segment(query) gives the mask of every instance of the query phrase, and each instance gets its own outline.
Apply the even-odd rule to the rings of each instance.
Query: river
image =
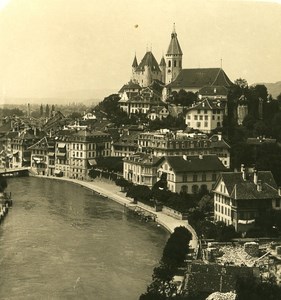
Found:
[[[62,299],[133,300],[138,298],[151,280],[151,275],[161,256],[164,246],[169,234],[157,226],[154,222],[146,223],[124,212],[122,206],[108,199],[103,198],[86,189],[70,183],[40,178],[27,177],[9,179],[7,190],[12,192],[14,205],[0,227],[0,299]]]

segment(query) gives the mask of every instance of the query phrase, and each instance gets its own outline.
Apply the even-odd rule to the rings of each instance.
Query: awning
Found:
[[[61,174],[63,172],[60,170],[56,170],[55,169],[54,174]]]
[[[65,143],[58,143],[58,148],[63,148],[67,145]]]
[[[97,163],[95,159],[89,159],[88,162],[91,166],[93,166],[97,165]]]

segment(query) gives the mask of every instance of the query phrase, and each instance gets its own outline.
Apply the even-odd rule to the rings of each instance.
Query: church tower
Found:
[[[136,55],[135,55],[132,65],[132,81],[136,81],[136,73],[138,66]]]
[[[175,30],[175,23],[174,26],[173,31],[171,35],[171,39],[166,55],[166,84],[170,83],[175,80],[178,75],[182,69],[182,56],[183,54],[177,38],[177,34]]]

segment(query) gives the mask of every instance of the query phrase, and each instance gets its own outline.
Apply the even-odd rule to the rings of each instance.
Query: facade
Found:
[[[123,177],[127,180],[135,184],[145,185],[151,188],[157,181],[157,167],[159,162],[161,158],[150,155],[143,153],[136,153],[128,157],[124,158],[123,163]]]
[[[163,76],[160,66],[157,62],[152,52],[151,51],[147,51],[140,63],[139,65],[135,56],[132,66],[132,81],[138,84],[142,87],[146,87],[150,85],[153,81],[153,80],[157,80],[162,81],[160,80],[164,77]]]
[[[222,221],[229,225],[233,225],[238,232],[245,232],[254,226],[256,217],[261,217],[272,209],[281,209],[281,191],[277,187],[274,179],[270,171],[258,171],[248,172],[242,164],[241,168],[241,172],[224,172],[222,173],[213,190],[214,194],[214,216],[216,221]]]
[[[147,117],[152,121],[157,119],[161,120],[166,118],[169,114],[169,110],[164,106],[152,106],[148,112]]]
[[[24,132],[19,132],[17,137],[14,137],[11,141],[11,146],[12,154],[11,165],[9,165],[13,168],[18,168],[26,166],[30,166],[31,160],[31,150],[28,148],[32,145],[37,142],[40,138],[39,136],[34,135],[34,131],[26,130],[22,131]]]
[[[209,138],[204,134],[198,135],[192,135],[184,133],[179,133],[155,131],[156,132],[144,132],[139,134],[138,141],[138,149],[143,152],[150,153],[155,156],[159,157],[164,156],[181,156],[185,155],[190,156],[190,155],[209,154],[213,154],[217,155],[227,169],[230,167],[230,146],[223,138],[221,134],[216,134]]]
[[[48,171],[49,162],[48,149],[49,146],[47,137],[44,137],[36,143],[28,148],[31,152],[31,167],[36,173],[40,175],[44,175],[49,174]]]
[[[155,81],[149,86],[144,88],[139,92],[123,92],[120,100],[119,101],[120,109],[124,111],[129,115],[136,114],[147,114],[152,107],[159,106],[164,106],[164,104],[161,99],[162,99],[162,93],[161,95],[162,88],[160,83]]]
[[[186,125],[190,128],[196,129],[206,133],[210,133],[210,132],[218,127],[222,127],[223,118],[226,112],[226,104],[220,100],[216,100],[204,99],[199,103],[187,109],[185,121]]]
[[[216,155],[210,155],[188,156],[166,156],[161,163],[158,168],[158,176],[159,180],[163,173],[167,174],[168,189],[173,192],[179,193],[181,192],[190,193],[194,194],[198,192],[200,188],[210,190],[212,189],[220,173],[221,172],[227,170],[222,163]]]

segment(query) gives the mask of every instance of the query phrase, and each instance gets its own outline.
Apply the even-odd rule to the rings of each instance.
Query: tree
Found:
[[[207,194],[202,197],[198,203],[198,209],[205,214],[208,213],[210,213],[214,211],[214,202],[213,198],[209,195]]]
[[[77,120],[81,119],[82,115],[80,112],[73,112],[69,115],[67,116],[73,120]]]
[[[151,192],[151,191],[149,187],[144,185],[131,185],[133,186],[129,187],[126,197],[128,197],[133,198],[133,199],[142,201],[153,206],[154,204],[152,201],[150,204]]]
[[[116,182],[116,185],[121,187],[121,191],[128,191],[128,189],[131,185],[132,187],[132,183],[125,179],[126,178],[121,177],[121,178],[116,179],[115,184]]]
[[[41,103],[40,108],[40,117],[43,117],[43,112],[44,114],[43,109],[43,105]]]
[[[235,80],[234,83],[236,85],[242,89],[246,89],[248,87],[248,83],[246,79],[239,78]]]
[[[0,192],[4,192],[4,191],[7,187],[8,183],[7,185],[7,181],[6,178],[5,178],[1,176],[0,177]]]
[[[46,106],[45,112],[45,116],[48,118],[50,115],[50,111],[48,103]]]

